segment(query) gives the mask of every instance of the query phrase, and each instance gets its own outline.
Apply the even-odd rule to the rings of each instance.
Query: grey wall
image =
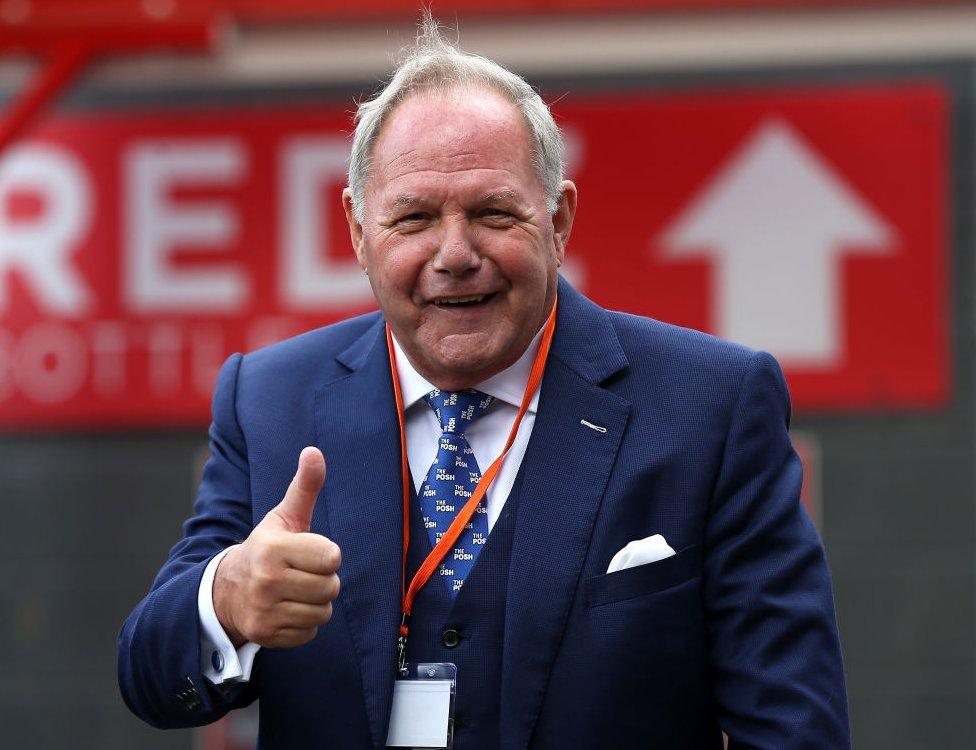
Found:
[[[182,435],[137,435],[7,438],[0,441],[0,639],[0,746],[13,748],[172,749],[190,747],[189,731],[161,732],[147,726],[128,713],[119,696],[115,670],[116,636],[124,618],[146,591],[171,546],[180,536],[180,524],[190,510],[195,462],[206,437],[202,432]]]

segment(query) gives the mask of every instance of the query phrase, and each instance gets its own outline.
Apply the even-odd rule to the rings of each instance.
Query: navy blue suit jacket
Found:
[[[502,748],[721,748],[719,727],[732,737],[732,748],[848,748],[849,734],[844,679],[829,579],[821,543],[799,500],[801,466],[788,438],[789,398],[780,368],[770,355],[654,320],[605,311],[560,281],[558,321],[533,432],[523,463],[523,488],[508,577],[500,704]],[[223,367],[214,395],[211,450],[193,515],[149,592],[126,621],[119,636],[119,684],[128,706],[147,722],[160,727],[199,725],[260,697],[261,748],[380,748],[385,739],[394,679],[395,639],[400,614],[401,502],[399,439],[382,318],[374,313],[314,331],[242,357],[234,354]],[[261,649],[249,684],[217,689],[201,675],[197,591],[206,563],[220,550],[241,540],[284,495],[302,447],[319,445],[328,461],[328,477],[314,512],[312,530],[335,540],[343,550],[342,589],[331,620],[309,644],[293,649]],[[679,554],[665,560],[608,574],[608,562],[627,542],[660,533]]]

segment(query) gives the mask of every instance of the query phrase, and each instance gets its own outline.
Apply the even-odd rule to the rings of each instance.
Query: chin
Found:
[[[476,373],[489,369],[496,358],[491,356],[482,348],[472,348],[468,350],[457,350],[442,354],[435,363],[441,371],[459,374]]]
[[[473,345],[438,351],[436,356],[430,359],[432,381],[436,385],[443,383],[446,390],[455,390],[473,386],[506,367],[508,363],[495,353],[484,346]]]

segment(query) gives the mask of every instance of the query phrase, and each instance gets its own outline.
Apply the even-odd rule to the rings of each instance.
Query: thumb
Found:
[[[324,483],[326,472],[325,460],[320,450],[314,447],[305,447],[300,454],[297,471],[286,492],[284,497],[275,510],[277,516],[283,520],[289,531],[298,532],[307,532],[310,528],[312,516],[316,501]]]

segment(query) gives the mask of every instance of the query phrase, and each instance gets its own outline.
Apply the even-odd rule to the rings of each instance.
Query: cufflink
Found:
[[[223,670],[224,666],[224,660],[222,654],[217,650],[213,650],[211,658],[211,664],[214,670],[219,673]]]

